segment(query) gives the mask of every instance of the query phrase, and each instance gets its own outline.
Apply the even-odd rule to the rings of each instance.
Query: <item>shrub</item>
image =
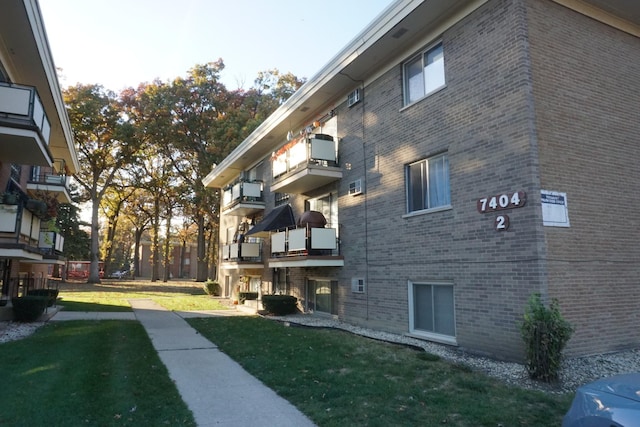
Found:
[[[556,381],[559,377],[562,359],[562,352],[573,332],[573,327],[560,315],[558,299],[553,299],[548,308],[542,303],[540,294],[533,294],[529,299],[524,315],[524,320],[521,325],[521,332],[526,348],[526,365],[530,378],[547,382]]]
[[[45,297],[48,299],[47,303],[47,307],[51,307],[57,299],[59,292],[57,289],[32,289],[27,292],[27,296],[38,296]]]
[[[203,284],[203,288],[206,293],[211,296],[220,296],[221,294],[221,287],[218,282],[212,280],[208,280]]]
[[[239,300],[240,304],[243,304],[245,300],[257,300],[258,298],[258,292],[239,292]]]
[[[48,302],[50,298],[45,296],[38,296],[28,295],[23,297],[13,298],[12,300],[14,319],[21,322],[32,322],[38,319],[42,314],[47,306]]]
[[[265,310],[270,313],[276,315],[281,315],[292,314],[297,311],[297,298],[289,295],[262,295],[262,303]]]

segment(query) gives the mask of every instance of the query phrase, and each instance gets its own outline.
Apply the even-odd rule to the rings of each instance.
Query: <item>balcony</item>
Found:
[[[310,135],[290,142],[273,154],[272,161],[273,182],[270,191],[275,192],[297,194],[304,194],[310,191],[341,179],[342,171],[338,164],[336,144],[332,136],[321,134],[310,134]]]
[[[42,260],[42,252],[38,246],[40,237],[40,230],[41,220],[37,215],[21,205],[15,204],[0,204],[0,257],[37,261]]]
[[[64,244],[64,237],[60,234],[56,232],[50,231],[41,231],[40,234],[39,243],[38,247],[41,249],[43,254],[52,255],[59,254],[63,252]]]
[[[339,241],[336,228],[320,228],[305,226],[271,233],[271,256],[269,260],[269,268],[292,267],[344,267],[344,259],[339,250]]]
[[[0,86],[0,158],[5,162],[10,163],[47,166],[51,166],[52,162],[48,147],[51,130],[50,122],[44,110],[42,103],[35,87],[12,84],[2,82]]]
[[[251,242],[237,242],[222,246],[222,256],[221,269],[235,269],[237,270],[249,268],[256,269],[263,269],[264,265],[262,261],[261,250],[261,243]]]
[[[54,167],[50,168],[48,167],[32,166],[31,173],[27,185],[27,190],[33,195],[37,197],[37,193],[42,192],[46,192],[54,195],[59,203],[72,203],[69,187],[69,177],[65,174],[66,169],[64,165],[64,161],[60,159],[54,159]]]
[[[223,208],[222,213],[226,215],[239,216],[248,216],[264,210],[265,204],[263,197],[263,183],[258,181],[250,182],[239,181],[223,191]]]

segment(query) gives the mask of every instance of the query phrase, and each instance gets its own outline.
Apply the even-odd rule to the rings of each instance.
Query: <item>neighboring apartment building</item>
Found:
[[[67,180],[79,167],[70,124],[63,101],[39,6],[36,0],[5,0],[0,7],[0,194],[0,277],[3,301],[22,294],[28,289],[47,286],[47,276],[55,270],[54,265],[64,266],[63,248],[64,239],[54,227],[58,204],[71,202]]]
[[[197,242],[181,242],[176,239],[171,245],[170,260],[170,279],[195,279],[197,271]],[[140,277],[148,278],[152,277],[152,242],[148,234],[145,234],[140,242],[139,251],[139,257],[140,261],[139,272]],[[162,258],[158,267],[159,279],[164,279],[164,269],[165,267],[163,255],[164,246],[161,246],[160,253]]]
[[[531,293],[559,299],[562,313],[576,327],[566,353],[577,356],[640,346],[640,169],[636,163],[640,152],[640,4],[618,0],[485,0],[403,1],[393,3],[212,171],[203,182],[222,191],[219,279],[227,296],[240,284],[265,293],[280,292],[298,296],[303,310],[319,315],[332,315],[347,322],[439,342],[500,358],[520,360],[524,352],[518,326]],[[309,210],[322,212],[327,224],[298,225],[302,213]]]

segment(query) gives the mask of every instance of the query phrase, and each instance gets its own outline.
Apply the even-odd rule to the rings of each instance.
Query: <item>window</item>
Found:
[[[436,208],[450,205],[449,165],[448,156],[446,153],[434,157],[416,162],[407,166],[406,172],[408,212],[412,212]]]
[[[455,327],[454,304],[453,285],[449,284],[435,284],[415,283],[409,282],[409,288],[410,332],[415,334],[433,338],[438,338],[442,341],[452,342],[455,341]]]
[[[444,56],[442,42],[421,53],[404,64],[403,76],[404,82],[404,87],[405,105],[410,104],[426,96],[445,85],[444,60]]]
[[[353,294],[354,293],[364,293],[365,291],[365,282],[364,278],[352,278],[351,286]]]

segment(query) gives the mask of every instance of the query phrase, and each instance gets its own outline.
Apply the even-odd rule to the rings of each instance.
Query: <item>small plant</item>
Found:
[[[289,295],[262,295],[262,303],[265,310],[270,313],[276,315],[281,315],[292,314],[297,311],[297,298]]]
[[[559,310],[559,304],[557,299],[553,299],[548,308],[543,304],[540,294],[533,294],[529,299],[524,315],[524,319],[521,325],[521,332],[526,348],[526,365],[530,378],[547,382],[552,382],[558,380],[562,359],[562,353],[573,332],[573,328],[562,316]]]
[[[21,322],[34,322],[42,315],[49,301],[49,297],[28,295],[27,296],[14,298],[12,300],[14,319]]]
[[[210,280],[210,279],[203,283],[203,288],[206,293],[211,296],[220,296],[221,294],[221,288],[220,284],[216,281]]]

